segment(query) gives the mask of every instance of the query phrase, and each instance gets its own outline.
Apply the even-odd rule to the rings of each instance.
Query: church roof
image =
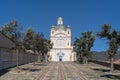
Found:
[[[52,29],[58,30],[62,29],[63,30],[70,29],[70,27],[69,26],[65,27],[62,25],[55,25],[57,26],[52,26]]]
[[[69,24],[67,27],[64,27],[62,17],[59,17],[58,20],[57,24],[58,23],[56,26],[52,25],[52,29],[58,30],[61,29],[63,30],[70,29],[70,28]]]

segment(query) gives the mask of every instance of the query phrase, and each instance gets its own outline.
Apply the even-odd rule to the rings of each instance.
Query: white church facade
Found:
[[[50,57],[50,61],[75,61],[76,59],[76,54],[77,53],[73,52],[73,46],[71,44],[71,29],[69,25],[66,27],[63,25],[63,21],[61,17],[59,17],[58,20],[57,25],[54,26],[53,24],[50,31],[50,38],[51,42],[53,45],[53,46],[49,53]]]

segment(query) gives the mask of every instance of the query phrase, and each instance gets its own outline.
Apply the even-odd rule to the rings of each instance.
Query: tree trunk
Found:
[[[45,57],[45,62],[47,62],[47,54]]]
[[[16,49],[17,51],[16,50],[17,54],[17,58],[16,61],[17,59],[16,64],[17,70],[19,73],[19,49]]]
[[[85,58],[83,56],[83,64],[85,64]]]
[[[85,55],[83,58],[83,62],[84,64],[88,64],[88,59]]]
[[[88,64],[88,58],[86,56],[86,62],[84,63]]]
[[[80,55],[80,62],[82,62],[83,61],[82,54],[83,53],[78,54]]]
[[[37,60],[40,64],[41,61],[40,58],[40,54],[38,54]]]
[[[85,55],[83,58],[83,64],[85,64]]]
[[[111,58],[110,61],[111,66],[110,67],[110,72],[113,72],[114,70],[114,58]]]
[[[81,62],[81,56],[82,55],[78,54],[78,61]]]
[[[34,59],[33,64],[35,67],[35,60],[36,62],[35,57],[35,50],[34,53],[34,58],[33,61]]]

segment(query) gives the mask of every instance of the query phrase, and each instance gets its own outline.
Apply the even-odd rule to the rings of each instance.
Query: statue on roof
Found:
[[[63,24],[62,17],[59,17],[58,20],[58,25],[62,25]]]

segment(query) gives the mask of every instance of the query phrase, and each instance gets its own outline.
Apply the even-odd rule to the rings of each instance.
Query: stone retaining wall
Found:
[[[17,55],[15,50],[6,49],[2,48],[2,50],[0,47],[0,70],[3,69],[16,66],[16,63]],[[29,63],[34,61],[34,59],[37,59],[37,55],[32,54],[32,53],[21,51],[20,50],[19,59],[19,65]]]
[[[101,65],[106,67],[110,67],[110,63],[109,62],[99,61],[95,60],[97,61],[93,60],[91,62]],[[116,64],[114,64],[114,69],[116,70],[120,70],[120,65]]]

